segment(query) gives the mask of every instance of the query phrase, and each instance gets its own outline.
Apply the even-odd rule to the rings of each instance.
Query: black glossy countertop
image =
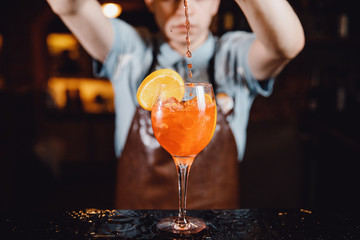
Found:
[[[317,213],[302,209],[283,210],[265,209],[239,209],[235,210],[189,210],[187,215],[201,218],[206,221],[208,228],[194,236],[175,236],[160,232],[156,227],[156,222],[165,217],[177,214],[175,210],[90,210],[77,210],[58,213],[6,213],[0,215],[0,239],[36,239],[40,240],[75,239],[180,239],[258,239],[334,239],[360,239],[360,222],[356,214],[336,214],[331,212],[325,213]]]

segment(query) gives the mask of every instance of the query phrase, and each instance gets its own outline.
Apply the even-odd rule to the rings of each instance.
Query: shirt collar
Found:
[[[215,47],[215,38],[210,31],[208,37],[204,43],[196,49],[192,51],[192,57],[188,58],[185,56],[181,56],[180,54],[170,47],[170,45],[162,39],[163,38],[158,37],[159,51],[157,58],[158,62],[160,66],[166,68],[170,68],[181,61],[181,62],[185,61],[192,64],[194,69],[202,68],[208,66],[208,63],[214,53]],[[191,51],[191,44],[190,49]]]

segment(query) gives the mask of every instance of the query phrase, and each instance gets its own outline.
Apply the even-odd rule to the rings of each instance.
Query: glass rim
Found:
[[[209,87],[211,86],[212,88],[212,84],[211,83],[201,82],[184,82],[184,85],[182,86],[181,85],[169,84],[163,83],[159,84],[159,87],[164,86],[168,86],[181,87],[196,87],[200,86]]]

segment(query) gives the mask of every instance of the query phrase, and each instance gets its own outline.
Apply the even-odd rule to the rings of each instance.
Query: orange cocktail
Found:
[[[186,216],[186,197],[188,177],[191,166],[197,154],[210,142],[215,130],[217,117],[216,105],[212,85],[207,83],[183,83],[179,81],[174,85],[160,84],[157,96],[153,105],[151,115],[152,126],[155,137],[163,148],[170,153],[175,163],[178,173],[179,205],[179,211],[178,216],[169,217],[161,220],[157,225],[159,229],[167,232],[183,234],[190,234],[197,233],[206,228],[206,223],[200,219]]]
[[[209,143],[214,132],[216,120],[216,105],[214,100],[208,95],[206,94],[187,101],[179,101],[173,97],[164,100],[155,104],[152,111],[151,118],[154,134],[161,146],[173,156],[194,157]]]

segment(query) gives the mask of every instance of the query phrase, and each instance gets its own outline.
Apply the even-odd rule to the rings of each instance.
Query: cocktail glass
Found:
[[[207,227],[203,220],[186,216],[186,196],[188,184],[188,178],[190,169],[196,155],[206,147],[210,141],[215,131],[217,114],[213,89],[211,84],[205,83],[185,83],[184,86],[168,85],[160,85],[155,103],[152,109],[151,116],[152,126],[155,137],[163,148],[170,153],[175,163],[178,173],[179,205],[179,209],[178,216],[169,217],[161,220],[157,225],[160,230],[178,234],[192,234],[197,233]]]

